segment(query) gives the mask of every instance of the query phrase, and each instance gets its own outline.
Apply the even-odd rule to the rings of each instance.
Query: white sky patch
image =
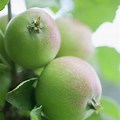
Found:
[[[96,47],[103,46],[107,46],[115,48],[116,50],[120,52],[120,7],[119,7],[116,13],[116,16],[112,23],[110,22],[106,22],[101,25],[93,34],[93,42]]]
[[[62,16],[66,15],[66,13],[67,13],[73,9],[74,7],[72,0],[61,0],[61,5],[62,7],[61,8],[57,13],[55,17],[56,18],[58,18]]]
[[[16,15],[26,10],[26,6],[25,5],[24,0],[11,0],[11,7],[13,15]],[[0,16],[3,15],[7,14],[7,6],[1,11],[0,12]]]
[[[47,12],[55,19],[65,15],[67,15],[65,14],[72,10],[74,6],[72,0],[61,0],[60,5],[61,5],[61,9],[55,14],[50,8],[42,8]]]

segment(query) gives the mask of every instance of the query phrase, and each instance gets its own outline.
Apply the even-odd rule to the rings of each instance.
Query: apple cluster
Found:
[[[26,69],[30,69],[34,71],[39,68],[43,68],[41,73],[39,74],[39,78],[35,87],[35,92],[36,106],[42,106],[43,116],[45,120],[83,120],[94,112],[100,109],[100,102],[102,91],[101,84],[97,74],[93,67],[85,61],[90,59],[94,52],[94,47],[91,40],[92,32],[90,28],[79,21],[69,17],[62,17],[55,20],[46,12],[39,8],[31,8],[20,14],[12,18],[7,25],[6,16],[3,17],[0,22],[1,31],[0,32],[0,55],[8,61],[12,61],[19,66],[21,66]]]

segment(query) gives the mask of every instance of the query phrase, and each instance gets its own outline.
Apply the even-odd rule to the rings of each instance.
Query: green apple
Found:
[[[82,58],[86,60],[90,59],[90,58],[92,55],[94,51],[94,47],[91,38],[92,40],[92,32],[90,28],[84,24],[80,22],[75,19],[71,18],[60,18],[56,19],[56,22],[60,32],[61,36],[61,46],[59,51],[57,55],[57,57],[64,56],[74,56]]]
[[[55,59],[48,64],[45,68],[41,74],[41,75],[37,84],[36,91],[36,101],[38,106],[42,106],[43,113],[48,117],[48,120],[82,120],[88,115],[89,115],[100,108],[100,104],[99,104],[101,96],[102,91],[101,84],[96,72],[95,71],[88,63],[76,57],[71,57],[67,56],[65,57],[60,57]]]
[[[5,42],[4,44],[5,40],[4,41],[5,37],[2,31],[0,29],[0,60],[2,63],[5,59],[5,61],[10,61],[10,59],[7,54],[5,48]]]
[[[24,68],[33,69],[44,66],[44,65],[48,64],[51,60],[55,58],[60,47],[60,36],[59,31],[55,23],[55,22],[49,14],[43,10],[39,8],[31,8],[33,9],[28,9],[28,10],[18,15],[11,20],[8,25],[6,30],[5,39],[5,46],[8,54],[13,61],[18,64],[24,67]]]
[[[5,30],[8,23],[8,19],[7,15],[3,15],[5,16],[0,16],[0,29],[1,29],[4,34],[5,32]]]

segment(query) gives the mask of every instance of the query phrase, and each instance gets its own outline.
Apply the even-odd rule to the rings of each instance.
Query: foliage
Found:
[[[9,1],[10,0],[1,0],[0,3],[0,12],[3,8],[4,10],[5,5],[7,5]]]
[[[19,85],[13,90],[11,91],[7,94],[7,98],[6,98],[8,102],[9,102],[14,106],[21,110],[25,111],[29,111],[35,106],[35,102],[34,97],[35,99],[34,93],[34,89],[33,85],[36,79],[34,78],[32,78],[28,80],[23,82]]]
[[[119,68],[120,60],[120,55],[114,48],[106,47],[98,47],[97,49],[96,47],[96,52],[94,57],[99,67],[100,74],[102,78],[113,83],[118,83],[116,84],[120,83],[120,72]]]
[[[115,11],[117,10],[118,6],[120,3],[120,1],[118,0],[80,0],[82,1],[77,0],[73,0],[74,2],[74,7],[73,12],[72,12],[74,17],[85,23],[90,26],[93,30],[96,30],[98,26],[102,23],[106,21],[112,21],[115,15]]]

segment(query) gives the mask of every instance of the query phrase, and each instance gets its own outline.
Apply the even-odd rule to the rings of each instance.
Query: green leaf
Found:
[[[102,108],[100,112],[110,116],[112,118],[114,118],[114,120],[120,120],[120,107],[117,102],[110,98],[104,97],[103,97],[101,101],[101,103],[103,107],[103,110]]]
[[[5,5],[7,5],[9,1],[10,0],[0,0],[0,12],[3,8],[4,10]]]
[[[108,80],[114,83],[120,83],[120,71],[119,66],[120,68],[119,64],[120,66],[120,55],[114,48],[106,47],[100,47],[96,48],[96,51],[95,58],[97,61],[100,73],[100,75],[104,78],[102,79]]]
[[[84,120],[115,120],[113,119],[108,116],[103,114],[103,115],[95,113],[94,113],[88,118]]]
[[[4,120],[4,115],[1,111],[0,114],[0,120]]]
[[[32,78],[32,79],[27,80],[23,82],[19,85],[13,90],[11,91],[7,94],[7,98],[6,98],[9,103],[10,103],[17,108],[23,111],[30,111],[35,105],[35,93],[34,89],[35,90],[33,86],[36,80],[36,78]]]
[[[109,98],[105,97],[103,97],[101,101],[103,107],[104,108],[100,110],[99,113],[95,113],[93,114],[88,118],[85,120],[120,120],[120,106],[113,100]]]
[[[35,1],[31,0],[25,0],[26,6],[27,8],[36,7],[49,7],[55,9],[59,9],[60,7],[60,0],[33,0]]]
[[[42,106],[41,106],[37,108],[35,108],[30,112],[30,116],[31,120],[42,120],[41,114],[42,110]]]
[[[8,71],[8,66],[2,63],[0,63],[0,73],[6,73],[4,72]]]
[[[10,77],[7,72],[6,74],[4,73],[0,73],[0,107],[3,107],[5,102],[5,98],[9,88],[10,84]],[[0,69],[1,69],[1,68],[0,67]]]
[[[72,12],[74,17],[78,19],[84,23],[85,23],[90,26],[93,30],[97,30],[95,29],[102,23],[106,21],[112,21],[115,16],[115,13],[117,9],[119,4],[120,4],[120,0],[73,0],[74,4],[74,7],[73,12]]]
[[[30,120],[48,120],[48,117],[44,115],[43,111],[42,110],[42,106],[35,108],[30,112]]]

